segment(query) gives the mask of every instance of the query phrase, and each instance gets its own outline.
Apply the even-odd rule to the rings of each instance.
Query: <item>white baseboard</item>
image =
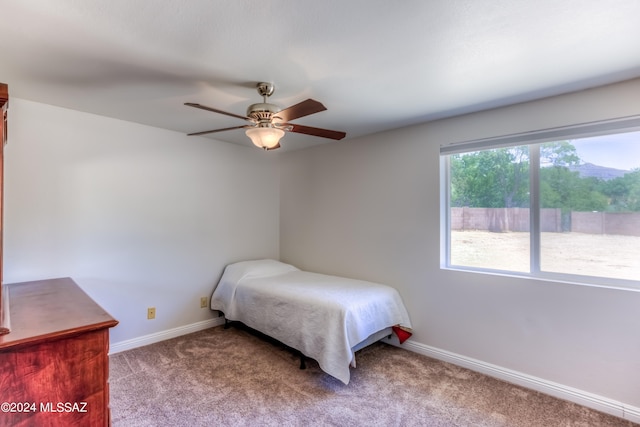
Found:
[[[624,414],[623,418],[638,424],[640,424],[640,408],[627,405],[624,405]]]
[[[217,326],[224,324],[224,317],[218,317],[171,329],[162,331],[147,335],[111,344],[109,354],[115,354],[124,351],[162,341],[191,333]]]
[[[401,347],[413,352],[457,365],[478,372],[549,395],[565,400],[631,421],[635,423],[640,423],[640,408],[628,405],[614,400],[536,377],[471,358],[409,340],[404,343]],[[398,346],[397,342],[390,341],[388,343]]]

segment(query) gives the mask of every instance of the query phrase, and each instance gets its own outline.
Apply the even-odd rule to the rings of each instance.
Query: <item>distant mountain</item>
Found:
[[[600,166],[590,163],[584,163],[584,164],[569,167],[570,170],[579,172],[580,177],[593,177],[598,178],[604,180],[608,180],[613,179],[621,177],[630,171],[612,168],[608,167]]]

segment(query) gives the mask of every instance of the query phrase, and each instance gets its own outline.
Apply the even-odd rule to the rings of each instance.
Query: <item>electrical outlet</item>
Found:
[[[208,304],[208,297],[201,297],[200,300],[200,308],[207,308]]]
[[[155,307],[151,307],[149,308],[148,309],[147,318],[150,319],[155,319],[156,311]]]

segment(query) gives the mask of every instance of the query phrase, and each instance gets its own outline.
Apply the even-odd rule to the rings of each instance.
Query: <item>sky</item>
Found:
[[[569,141],[576,147],[578,154],[582,162],[625,170],[630,170],[636,168],[640,168],[640,131],[611,135],[586,138]]]

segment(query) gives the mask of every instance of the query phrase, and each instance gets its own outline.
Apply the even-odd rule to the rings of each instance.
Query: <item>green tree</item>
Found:
[[[564,215],[580,206],[584,208],[579,210],[597,210],[595,206],[601,207],[601,203],[593,203],[593,195],[590,187],[580,177],[578,171],[571,171],[568,167],[579,164],[580,160],[574,145],[567,141],[559,141],[540,144],[540,161],[541,165],[540,174],[540,202],[542,208],[561,208]],[[600,196],[600,201],[606,200]]]
[[[607,181],[588,177],[582,178],[577,171],[571,171],[571,166],[580,164],[580,158],[574,145],[569,141],[557,141],[540,144],[540,196],[542,208],[560,208],[566,214],[571,211],[640,211],[640,169],[635,170],[619,178]],[[485,207],[490,208],[529,207],[529,149],[527,145],[518,147],[500,148],[454,155],[450,156],[451,190],[451,206]]]
[[[580,163],[580,159],[577,153],[575,146],[568,141],[556,141],[554,142],[549,142],[541,144],[540,151],[541,165],[562,166],[567,167],[578,164]]]
[[[519,146],[518,147],[500,148],[461,154],[451,156],[451,206],[488,207],[492,208],[505,207],[529,207],[529,146]],[[565,168],[580,161],[573,145],[566,141],[543,143],[540,148],[541,162],[546,166],[561,167]],[[548,189],[549,197],[558,197]]]
[[[606,181],[602,181],[599,186],[599,190],[608,198],[608,210],[620,212],[631,211],[640,211],[640,169],[635,169],[621,177]]]
[[[524,147],[493,149],[455,155],[451,156],[451,206],[490,207],[517,207],[528,206],[528,147]]]
[[[578,171],[570,171],[567,167],[561,166],[551,166],[540,169],[540,180],[541,208],[561,208],[564,214],[571,211],[603,211],[607,208],[608,201],[607,197],[598,190],[599,185],[599,180],[592,178],[580,178]]]

